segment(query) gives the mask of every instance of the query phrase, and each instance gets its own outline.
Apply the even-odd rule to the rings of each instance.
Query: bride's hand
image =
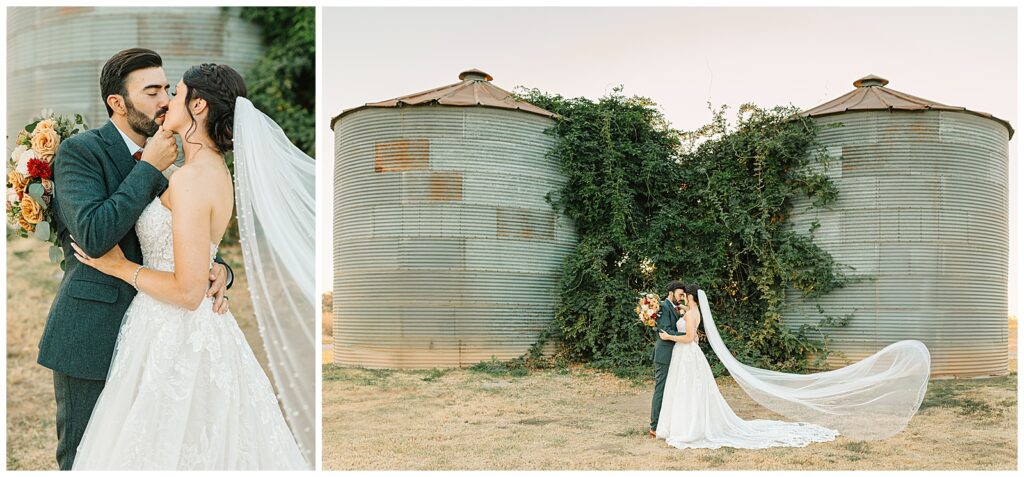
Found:
[[[124,279],[123,272],[126,266],[129,262],[120,247],[117,244],[102,256],[98,258],[90,258],[76,243],[72,242],[71,245],[76,252],[75,255],[79,262],[95,269],[105,274]]]

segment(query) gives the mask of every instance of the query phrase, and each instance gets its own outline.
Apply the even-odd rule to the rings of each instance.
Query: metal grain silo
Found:
[[[238,8],[128,8],[106,7],[13,7],[7,9],[7,148],[11,150],[18,131],[46,108],[65,114],[82,113],[91,127],[99,127],[108,120],[99,89],[99,77],[103,65],[115,52],[132,47],[149,48],[159,53],[163,59],[166,76],[173,87],[188,66],[208,62],[228,64],[244,75],[254,64],[263,51],[262,38],[258,27],[240,18]]]
[[[511,359],[527,351],[553,316],[562,261],[575,245],[574,226],[547,203],[544,195],[559,189],[563,181],[557,161],[547,156],[555,140],[544,131],[554,125],[553,113],[510,97],[510,93],[492,84],[490,75],[474,69],[459,74],[459,82],[415,94],[346,110],[331,121],[335,137],[334,270],[334,359],[336,364],[377,368],[419,368],[467,366],[490,358]]]
[[[832,366],[860,359],[899,339],[919,339],[931,350],[933,375],[982,376],[1008,373],[1007,331],[1008,217],[1008,142],[1014,132],[1009,123],[985,113],[937,103],[884,87],[889,81],[872,75],[855,81],[856,90],[803,113],[823,126],[838,122],[838,127],[822,127],[818,139],[832,158],[825,171],[839,188],[839,200],[831,210],[810,209],[807,199],[797,200],[790,220],[797,232],[805,232],[816,222],[821,225],[813,233],[814,241],[839,261],[872,278],[837,290],[816,301],[802,299],[799,293],[790,289],[786,296],[793,309],[784,314],[784,322],[791,326],[818,322],[817,304],[832,315],[853,314],[847,326],[825,330],[835,340],[831,347],[845,355],[832,358]]]

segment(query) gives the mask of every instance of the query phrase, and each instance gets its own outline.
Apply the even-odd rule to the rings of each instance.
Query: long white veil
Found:
[[[927,388],[930,371],[930,353],[922,342],[915,340],[905,340],[891,344],[869,357],[840,369],[810,374],[791,374],[755,368],[741,363],[730,353],[717,331],[704,290],[697,290],[702,320],[708,341],[719,359],[749,396],[763,406],[792,420],[817,424],[835,430],[852,439],[865,440],[883,439],[902,431],[920,406]]]
[[[256,108],[247,98],[238,97],[235,104],[233,137],[236,203],[241,246],[255,313],[266,352],[270,369],[287,422],[307,462],[313,468],[315,441],[316,301],[315,292],[315,161],[294,146],[276,123]]]

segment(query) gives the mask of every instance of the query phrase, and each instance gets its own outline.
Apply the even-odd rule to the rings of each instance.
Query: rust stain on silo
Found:
[[[96,9],[93,7],[57,7],[57,14],[60,16],[65,16],[78,15],[90,13]]]
[[[458,201],[462,200],[462,174],[459,172],[452,171],[448,172],[436,172],[429,174],[427,186],[428,200],[445,201]]]
[[[499,207],[496,211],[496,233],[497,237],[552,240],[554,238],[555,218],[554,214],[536,214],[526,210],[511,208]]]
[[[375,145],[375,152],[374,171],[378,173],[411,171],[412,170],[426,170],[429,162],[429,141],[425,139],[404,139],[400,140],[379,143]]]

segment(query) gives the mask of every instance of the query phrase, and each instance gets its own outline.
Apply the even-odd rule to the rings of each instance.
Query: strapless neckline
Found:
[[[169,214],[173,214],[172,210],[165,206],[159,196],[158,196],[153,199],[159,204],[160,208],[167,212]],[[215,250],[219,248],[219,245],[211,240],[210,243],[214,248]]]

